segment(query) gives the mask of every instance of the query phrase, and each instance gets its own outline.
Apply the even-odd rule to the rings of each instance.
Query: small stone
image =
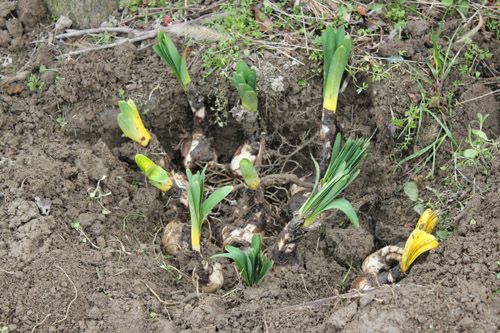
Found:
[[[60,16],[55,25],[55,30],[58,31],[63,31],[71,27],[72,23],[73,23],[71,19],[66,16],[62,15],[63,16]]]

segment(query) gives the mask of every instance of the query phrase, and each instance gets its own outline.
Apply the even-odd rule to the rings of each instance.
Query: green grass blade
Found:
[[[425,110],[423,111],[431,115],[441,127],[455,147],[458,147],[458,143],[455,140],[451,132],[447,126],[441,121],[437,115],[432,112],[428,110]]]
[[[212,209],[226,197],[233,190],[233,186],[228,185],[230,186],[225,186],[218,189],[211,194],[202,204],[201,209],[202,219],[204,219],[211,213]]]

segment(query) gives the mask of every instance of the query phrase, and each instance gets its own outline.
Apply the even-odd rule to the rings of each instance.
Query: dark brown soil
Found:
[[[496,332],[500,325],[498,290],[500,206],[500,158],[495,155],[486,174],[472,167],[462,171],[475,181],[471,185],[451,187],[448,182],[454,167],[438,168],[436,176],[421,183],[421,199],[444,209],[444,222],[452,233],[436,250],[416,261],[409,275],[397,285],[386,286],[361,294],[347,293],[365,257],[383,244],[403,244],[418,216],[402,189],[410,170],[393,168],[401,154],[391,133],[391,114],[404,114],[409,104],[418,101],[419,90],[403,68],[395,68],[388,80],[369,83],[369,90],[358,95],[351,84],[340,98],[338,126],[344,136],[373,136],[360,176],[344,194],[360,212],[361,228],[348,227],[340,214],[332,213],[321,226],[302,240],[298,249],[299,265],[275,268],[259,288],[242,288],[230,263],[224,262],[225,285],[216,295],[197,294],[191,280],[191,270],[197,261],[188,257],[173,258],[162,255],[159,244],[163,227],[172,220],[188,221],[188,212],[172,202],[178,200],[170,193],[164,195],[144,183],[144,179],[126,151],[116,121],[119,88],[138,103],[147,127],[158,136],[173,164],[181,171],[179,143],[191,130],[190,108],[179,85],[151,49],[139,50],[133,45],[92,53],[70,60],[57,60],[56,48],[33,43],[47,28],[23,20],[24,32],[0,46],[0,56],[10,55],[18,69],[27,63],[34,72],[42,64],[57,71],[55,76],[45,75],[45,89],[33,92],[25,88],[20,94],[8,94],[3,86],[0,96],[0,328],[8,326],[7,332],[443,332]],[[262,128],[269,134],[268,147],[270,155],[268,173],[279,171],[282,165],[271,165],[314,136],[318,129],[321,110],[321,77],[312,78],[304,89],[296,81],[307,76],[307,68],[281,56],[267,53],[258,71]],[[498,99],[491,95],[477,101],[456,106],[453,132],[458,142],[465,142],[468,126],[478,112],[491,114],[485,132],[494,139],[499,135]],[[230,116],[226,128],[210,127],[220,161],[226,164],[243,139],[243,131]],[[286,212],[286,190],[269,189],[271,213],[265,244],[270,245],[289,217]],[[318,147],[314,140],[283,166],[301,176],[311,173],[310,153],[316,153]],[[212,77],[198,86],[205,97],[215,89],[228,97],[230,109],[238,99],[228,82]],[[233,206],[224,204],[209,222],[215,230],[231,219],[234,208],[249,197],[237,192]],[[401,42],[396,46],[381,44],[381,55],[398,54],[390,48],[412,48],[414,60],[429,52],[415,39]],[[492,87],[477,80],[459,92],[459,102],[492,92]],[[222,251],[219,236],[210,234],[205,224],[202,249],[205,258]],[[50,214],[42,217],[33,197],[50,199]],[[89,197],[102,176],[101,193],[111,193],[99,201]],[[377,224],[377,241],[368,230],[367,219],[372,218]],[[190,68],[192,78],[199,78],[200,64],[195,61]],[[444,148],[442,162],[451,161],[451,147]],[[87,238],[70,226],[78,221]],[[61,128],[54,120],[61,115],[67,123]],[[279,90],[270,83],[276,80],[284,84]],[[197,48],[193,46],[192,59],[199,59]],[[498,41],[489,41],[491,47],[498,47]],[[13,75],[2,68],[1,76]],[[104,206],[111,214],[103,214]]]

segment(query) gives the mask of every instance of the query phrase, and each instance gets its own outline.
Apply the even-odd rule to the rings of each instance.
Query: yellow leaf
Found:
[[[403,251],[402,258],[400,263],[402,272],[406,272],[414,261],[423,253],[430,250],[434,249],[438,247],[438,242],[434,236],[428,233],[421,229],[417,228],[416,227],[410,235],[407,240]]]
[[[148,145],[151,138],[151,136],[144,126],[136,106],[134,102],[130,98],[127,102],[123,101],[119,101],[119,107],[121,112],[118,114],[117,119],[118,124],[124,135],[134,141],[145,147]]]
[[[424,212],[418,220],[416,228],[419,229],[423,230],[429,234],[433,232],[437,224],[439,215],[439,211],[434,211],[430,209],[428,209],[424,211]]]

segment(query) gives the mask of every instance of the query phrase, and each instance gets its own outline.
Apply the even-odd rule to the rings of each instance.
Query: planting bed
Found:
[[[357,78],[369,86],[359,94],[351,83],[340,97],[336,124],[343,136],[373,137],[358,179],[344,192],[359,213],[360,228],[353,227],[339,211],[328,215],[320,227],[308,233],[298,246],[296,265],[276,266],[260,287],[242,288],[232,265],[222,258],[226,283],[216,294],[197,294],[190,277],[197,260],[188,256],[171,257],[163,255],[159,246],[163,229],[171,220],[189,221],[188,210],[179,205],[177,193],[162,194],[147,183],[133,161],[135,152],[116,126],[117,104],[123,93],[136,102],[147,128],[158,137],[174,166],[183,173],[179,145],[193,127],[190,108],[181,87],[151,48],[141,49],[131,44],[60,60],[58,47],[36,42],[50,30],[48,14],[40,14],[35,25],[24,22],[19,36],[0,26],[12,38],[0,48],[1,59],[12,58],[12,66],[0,68],[0,74],[5,78],[25,69],[36,73],[41,65],[53,70],[40,74],[44,89],[29,91],[23,81],[3,86],[0,93],[0,332],[448,332],[493,332],[499,330],[499,284],[500,156],[494,152],[487,171],[470,166],[455,170],[452,147],[447,142],[439,152],[434,178],[418,179],[420,201],[441,209],[448,237],[433,251],[417,260],[407,277],[395,285],[386,285],[364,293],[348,292],[365,257],[384,245],[403,245],[419,217],[403,190],[411,164],[395,169],[396,162],[410,153],[399,150],[391,121],[395,115],[404,115],[410,104],[418,104],[420,94],[417,85],[403,65],[391,67],[389,79],[373,82],[367,74]],[[320,150],[316,135],[320,125],[322,98],[322,78],[318,74],[301,86],[297,83],[322,65],[308,61],[306,52],[295,51],[294,60],[277,53],[262,51],[249,63],[257,69],[261,129],[268,135],[262,173],[292,172],[301,177],[313,173],[310,157]],[[500,132],[498,96],[486,70],[480,80],[472,78],[453,95],[452,133],[459,144],[466,147],[467,129],[478,113],[490,114],[484,132],[496,140]],[[240,190],[230,195],[203,226],[201,250],[204,258],[223,251],[219,230],[226,224],[243,224],[241,208],[252,207],[253,199],[251,190]],[[190,57],[190,73],[200,92],[207,98],[207,106],[214,104],[214,92],[228,101],[226,111],[239,103],[237,92],[226,79],[214,74],[202,82],[201,55],[205,48],[194,43]],[[383,39],[371,55],[387,57],[406,49],[406,60],[423,61],[431,53],[428,29],[417,29],[418,24],[428,27],[435,22],[413,21],[414,38],[405,40]],[[264,241],[269,248],[290,217],[287,206],[289,183],[266,189],[267,224]],[[209,111],[209,137],[213,140],[220,164],[227,164],[244,139],[242,127],[229,114],[224,128],[216,126],[214,113]],[[498,40],[481,29],[474,38],[477,44],[494,51],[490,66],[498,69]],[[214,167],[207,170],[208,185],[232,183],[226,171]],[[34,197],[51,200],[50,214],[41,215]],[[423,124],[422,140],[437,130],[431,122]],[[89,196],[99,184],[102,198]],[[4,18],[22,20],[13,12]],[[18,84],[24,89],[18,93],[10,90]],[[442,90],[451,89],[451,79]],[[173,38],[178,46],[184,40]],[[487,94],[471,103],[466,101]]]

